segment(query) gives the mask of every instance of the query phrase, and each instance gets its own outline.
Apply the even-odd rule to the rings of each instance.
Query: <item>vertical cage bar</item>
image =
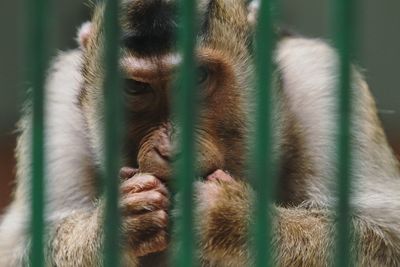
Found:
[[[104,231],[104,267],[115,267],[120,265],[120,255],[119,251],[120,243],[119,229],[120,223],[120,215],[118,207],[119,193],[119,181],[118,176],[120,159],[122,134],[122,96],[119,89],[121,85],[119,65],[119,22],[118,17],[119,5],[119,1],[113,0],[105,0],[104,33],[105,42],[103,64],[105,71],[105,78],[103,86],[104,94],[105,116],[104,133],[105,143],[104,158],[105,162],[104,179],[104,190],[106,198]]]
[[[178,35],[179,46],[182,57],[182,61],[179,74],[178,89],[175,93],[174,104],[176,108],[175,113],[177,117],[181,131],[181,142],[180,147],[182,156],[182,160],[177,162],[176,170],[178,183],[179,197],[178,202],[180,213],[180,217],[177,223],[176,228],[178,246],[178,252],[176,256],[174,266],[189,267],[194,265],[194,251],[193,214],[193,179],[195,175],[194,165],[195,157],[194,128],[196,113],[196,107],[195,102],[196,98],[195,69],[195,64],[194,49],[196,41],[196,0],[181,0],[180,4],[181,26]]]
[[[44,186],[45,172],[44,137],[44,110],[45,96],[44,87],[48,56],[48,46],[47,48],[48,39],[47,28],[49,20],[48,10],[49,4],[49,0],[37,0],[35,1],[27,1],[28,23],[27,27],[28,31],[28,46],[26,50],[28,54],[28,80],[32,82],[32,112],[33,116],[32,121],[33,128],[32,133],[32,184],[31,188],[32,192],[31,212],[32,210],[31,223],[31,234],[32,242],[30,254],[30,265],[34,267],[44,266],[44,252],[43,248],[44,242],[44,194],[45,190]]]
[[[272,266],[271,231],[271,219],[268,206],[273,198],[275,188],[274,183],[273,136],[273,94],[272,90],[273,84],[273,54],[275,45],[274,20],[274,9],[276,6],[276,1],[272,0],[261,0],[258,21],[256,32],[255,48],[256,72],[256,104],[255,146],[253,152],[252,169],[256,191],[254,229],[253,237],[254,241],[255,256],[255,266]]]
[[[350,253],[352,245],[352,233],[350,216],[351,216],[350,204],[351,168],[351,104],[352,100],[351,87],[351,54],[353,46],[354,28],[354,0],[334,0],[333,17],[334,35],[336,48],[338,49],[339,55],[338,70],[339,74],[338,91],[338,110],[339,114],[338,119],[338,136],[337,140],[338,144],[337,162],[338,166],[338,190],[337,223],[336,262],[336,266],[342,267],[351,265],[351,255]]]

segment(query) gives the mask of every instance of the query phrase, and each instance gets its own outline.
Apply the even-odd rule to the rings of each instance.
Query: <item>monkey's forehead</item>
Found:
[[[183,58],[179,52],[173,52],[160,55],[139,57],[138,56],[127,51],[125,51],[120,60],[120,66],[125,76],[138,81],[147,82],[151,80],[159,80],[165,77],[169,77],[174,74],[178,70]],[[197,63],[202,66],[206,66],[210,69],[216,69],[229,64],[225,55],[213,49],[205,48],[201,48],[196,51],[195,55]]]
[[[121,9],[122,14],[121,18],[122,30],[121,42],[124,47],[140,55],[159,54],[176,49],[177,43],[177,33],[181,24],[176,0],[124,0]],[[199,0],[197,4],[198,39],[210,38],[212,31],[217,31],[217,27],[231,28],[239,31],[242,27],[235,27],[235,24],[242,24],[246,16],[243,16],[245,8],[244,0]],[[238,11],[242,8],[242,12]]]

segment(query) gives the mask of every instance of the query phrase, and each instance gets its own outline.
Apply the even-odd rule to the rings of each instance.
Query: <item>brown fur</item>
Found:
[[[250,266],[254,264],[248,240],[255,193],[250,185],[246,163],[249,147],[248,138],[252,133],[254,70],[252,43],[254,25],[248,22],[249,14],[244,0],[201,0],[198,6],[202,28],[197,38],[196,55],[199,65],[209,69],[209,75],[199,89],[199,116],[195,127],[197,152],[196,174],[205,179],[195,183],[195,217],[198,246],[197,255],[202,266]],[[267,211],[273,219],[271,244],[274,250],[273,263],[278,266],[328,266],[334,258],[336,192],[334,187],[337,170],[332,160],[335,150],[335,74],[337,57],[333,49],[321,41],[285,35],[278,44],[275,54],[276,71],[273,82],[275,143],[272,153],[278,162],[278,199]],[[95,8],[90,33],[82,37],[80,50],[61,55],[50,72],[48,86],[49,174],[46,201],[48,212],[46,219],[49,231],[46,257],[48,266],[101,266],[103,231],[103,196],[94,188],[99,179],[95,171],[102,158],[103,100],[102,87],[104,72],[101,62],[104,47],[103,24],[104,8],[100,2]],[[168,220],[180,211],[168,212],[170,198],[168,186],[172,179],[171,164],[179,154],[179,134],[171,108],[171,101],[176,73],[176,47],[174,43],[138,52],[127,44],[122,44],[121,68],[126,78],[150,87],[152,92],[139,95],[125,93],[126,129],[124,140],[124,164],[140,170],[124,169],[121,176],[120,197],[123,266],[167,266],[168,247],[174,254],[174,249],[169,243]],[[352,251],[357,266],[400,266],[400,182],[399,165],[388,145],[376,113],[374,101],[362,76],[354,68],[352,86],[354,98],[352,140],[353,156],[353,182],[351,188],[352,222],[355,233]],[[0,226],[0,266],[22,266],[26,262],[29,240],[27,234],[30,197],[30,122],[29,111],[21,123],[21,135],[17,150],[18,164],[18,177],[16,195]],[[122,32],[134,41],[138,34],[148,34],[132,16],[153,2],[126,0],[120,13]],[[165,31],[164,25],[150,25]],[[76,90],[75,95],[64,94]],[[161,36],[168,41],[172,36]]]

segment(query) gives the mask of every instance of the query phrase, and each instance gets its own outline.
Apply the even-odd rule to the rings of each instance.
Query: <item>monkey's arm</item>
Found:
[[[56,266],[100,266],[101,258],[101,241],[103,236],[100,222],[101,216],[98,208],[96,211],[79,211],[56,224],[54,228],[54,231],[49,242],[48,252],[49,264]]]
[[[46,85],[46,155],[45,200],[46,244],[45,249],[47,266],[98,266],[102,255],[103,221],[102,211],[104,207],[96,189],[96,176],[94,172],[94,163],[86,137],[87,130],[78,101],[82,81],[81,70],[82,53],[78,50],[62,54],[53,62]],[[120,206],[122,213],[122,236],[129,236],[130,240],[123,240],[123,264],[135,267],[136,257],[165,248],[166,215],[164,211],[168,203],[166,190],[155,177],[142,175],[133,177],[126,177],[120,188],[121,192]],[[31,195],[31,115],[28,104],[26,113],[20,124],[20,134],[16,151],[17,161],[17,183],[12,203],[3,216],[0,225],[0,266],[4,267],[25,266],[28,259],[30,246],[29,223],[30,219]]]
[[[100,202],[94,210],[88,211],[81,211],[69,216],[60,222],[54,227],[54,231],[51,236],[52,238],[49,243],[48,252],[48,264],[51,266],[85,266],[89,267],[102,265],[103,243],[104,234],[103,230],[104,210],[104,205]],[[143,244],[146,248],[140,248],[140,243],[146,243],[138,238],[138,231],[147,231],[143,227],[139,227],[140,218],[136,217],[128,221],[123,220],[122,231],[124,240],[122,241],[121,262],[124,266],[137,266],[138,262],[136,252],[140,249],[149,249],[150,243]],[[154,223],[148,223],[147,227],[158,227],[154,225],[161,222],[153,215],[154,219]],[[127,235],[132,238],[126,238]]]
[[[56,228],[62,229],[63,222],[72,216],[76,219],[84,217],[79,215],[95,209],[93,202],[96,197],[95,180],[93,173],[93,165],[85,134],[85,126],[83,122],[81,111],[77,102],[82,80],[80,72],[82,55],[80,50],[74,50],[69,52],[62,52],[51,64],[46,81],[46,104],[45,109],[46,113],[45,148],[46,169],[45,186],[45,211],[46,233],[53,233]],[[12,204],[6,212],[0,225],[0,266],[23,266],[28,259],[30,239],[29,232],[30,211],[32,195],[31,190],[31,135],[32,131],[31,118],[31,103],[26,103],[24,115],[19,124],[19,136],[16,151],[17,164],[16,181],[16,186]],[[51,234],[45,236],[49,243],[55,237]],[[85,225],[86,221],[80,221],[80,225]],[[87,234],[91,233],[91,229],[87,228]],[[84,239],[85,234],[78,237]]]
[[[252,207],[251,200],[254,194],[251,188],[243,182],[207,182],[199,186],[198,220],[199,224],[200,248],[201,260],[212,266],[252,266],[252,261],[248,241]],[[274,249],[274,263],[279,266],[327,266],[331,258],[334,239],[335,224],[332,216],[327,209],[314,209],[305,207],[287,208],[272,206],[270,213],[274,217],[271,243]],[[358,266],[400,266],[400,249],[396,244],[399,240],[389,227],[375,223],[360,214],[352,218],[356,238],[354,250]]]
[[[138,174],[131,176],[121,184],[121,199],[119,205],[121,212],[121,228],[116,228],[115,231],[121,231],[121,254],[122,258],[121,262],[123,266],[138,266],[138,257],[151,253],[164,250],[167,244],[166,231],[167,225],[168,191],[159,180],[153,176],[145,174]],[[52,234],[49,249],[49,260],[52,266],[101,266],[103,251],[102,246],[103,242],[104,201],[99,201],[93,210],[74,212],[56,225]]]
[[[139,257],[150,253],[165,250],[167,243],[166,233],[167,223],[167,216],[165,211],[168,207],[168,193],[159,180],[150,175],[139,174],[124,181],[121,186],[121,195],[120,207],[122,214],[122,221],[121,228],[116,229],[121,231],[121,262],[123,266],[137,266]],[[53,213],[47,220],[45,253],[46,257],[46,266],[89,266],[101,266],[103,251],[103,233],[104,209],[103,200],[92,206],[66,211],[68,214]],[[0,264],[5,267],[12,266],[23,266],[27,264],[29,249],[29,241],[27,217],[23,206],[19,206],[16,200],[9,210],[0,228],[0,237],[2,242],[0,246]]]

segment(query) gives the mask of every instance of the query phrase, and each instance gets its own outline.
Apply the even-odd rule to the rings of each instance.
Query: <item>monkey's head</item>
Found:
[[[176,1],[172,0],[123,0],[121,6],[120,17],[122,33],[121,38],[121,56],[120,65],[124,80],[124,85],[122,89],[126,114],[124,153],[125,164],[153,174],[164,180],[170,179],[172,162],[179,159],[180,130],[177,126],[171,102],[174,91],[181,90],[176,82],[177,72],[181,59],[177,46],[176,34],[180,24]],[[246,150],[246,140],[248,125],[248,111],[249,91],[252,86],[252,58],[251,54],[252,28],[248,21],[248,8],[245,0],[202,0],[197,4],[199,27],[195,52],[197,63],[197,85],[191,90],[198,90],[199,117],[195,127],[197,154],[196,168],[199,176],[204,177],[217,169],[227,170],[234,176],[240,177],[243,173]],[[90,26],[81,32],[81,42],[85,57],[83,72],[85,80],[80,99],[89,128],[91,141],[97,158],[101,159],[102,147],[101,142],[104,119],[102,115],[103,99],[102,85],[104,72],[101,62],[104,44],[104,37],[102,28],[104,7],[100,5],[95,8],[94,16]]]

